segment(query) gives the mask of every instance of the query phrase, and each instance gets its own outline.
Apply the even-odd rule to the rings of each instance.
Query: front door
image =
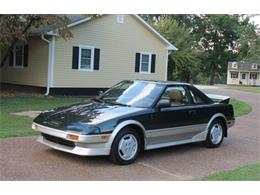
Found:
[[[165,89],[161,99],[166,99],[170,100],[170,105],[167,107],[156,109],[152,116],[151,128],[147,132],[147,144],[150,145],[170,142],[191,139],[195,135],[205,130],[204,125],[202,128],[201,122],[196,109],[194,109],[194,104],[190,95],[187,88],[183,86],[170,86]]]

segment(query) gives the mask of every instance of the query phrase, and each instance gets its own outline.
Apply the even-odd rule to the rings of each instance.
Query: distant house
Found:
[[[66,40],[57,37],[55,30],[49,27],[35,30],[27,43],[20,43],[16,45],[5,66],[1,70],[1,83],[7,83],[40,87],[46,89],[46,94],[62,94],[83,92],[89,94],[97,93],[101,89],[107,88],[122,80],[129,79],[167,80],[167,71],[168,55],[171,50],[176,50],[175,46],[166,39],[148,24],[139,15],[104,15],[96,19],[92,19],[88,17],[80,15],[68,15],[70,22],[68,26],[74,37],[66,41]],[[2,55],[6,52],[2,50]]]
[[[230,85],[245,85],[260,86],[260,64],[253,64],[234,62],[230,62],[228,63],[227,80],[227,84]]]

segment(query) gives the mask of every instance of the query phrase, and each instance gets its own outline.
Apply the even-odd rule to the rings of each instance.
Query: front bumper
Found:
[[[38,137],[37,141],[50,147],[58,150],[78,155],[87,156],[108,155],[110,154],[110,150],[111,146],[108,141],[110,137],[110,134],[90,135],[83,135],[72,132],[63,131],[41,125],[34,123],[33,122],[32,127],[33,129],[40,132],[42,134]],[[49,135],[56,138],[71,142],[73,142],[73,145],[65,145],[61,143],[63,142],[58,142],[48,139],[49,138],[43,135]],[[69,135],[73,135],[78,136],[78,140],[77,141],[69,139]]]

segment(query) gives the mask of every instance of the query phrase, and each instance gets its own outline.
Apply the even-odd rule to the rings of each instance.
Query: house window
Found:
[[[123,24],[124,22],[124,15],[122,14],[118,14],[117,17],[117,23],[119,23]]]
[[[87,71],[91,71],[93,70],[94,54],[94,47],[90,46],[80,46],[79,53],[79,70]]]
[[[143,73],[150,73],[151,71],[151,54],[149,53],[141,53],[140,60],[140,71],[138,72]]]
[[[255,73],[250,73],[250,79],[252,79],[256,80],[257,78],[257,74]]]
[[[238,78],[238,73],[236,72],[231,72],[231,78],[236,79]]]
[[[246,73],[242,73],[241,75],[241,79],[246,79]]]
[[[13,54],[13,59],[14,67],[23,67],[24,57],[24,46],[22,45],[16,45],[14,48],[13,52],[14,56]]]
[[[232,63],[232,68],[237,69],[237,63],[235,62]]]
[[[253,64],[252,67],[252,69],[257,69],[257,65],[255,64]]]

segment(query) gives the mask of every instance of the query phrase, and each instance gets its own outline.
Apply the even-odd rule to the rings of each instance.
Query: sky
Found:
[[[256,24],[258,24],[259,29],[260,27],[260,15],[256,16],[250,20],[252,21]]]

